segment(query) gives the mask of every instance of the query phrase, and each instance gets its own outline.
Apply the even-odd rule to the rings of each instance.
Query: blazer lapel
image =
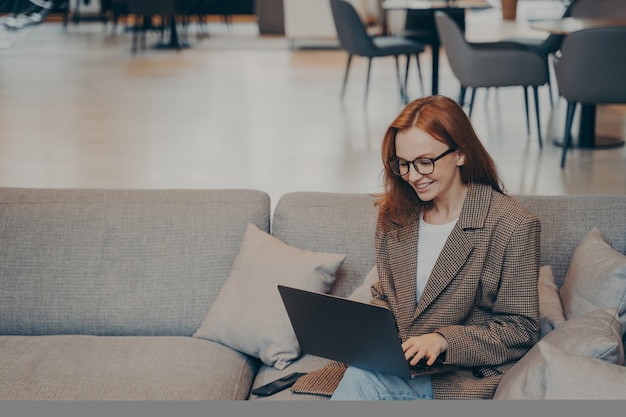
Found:
[[[395,239],[390,238],[388,242],[389,248],[389,253],[393,255],[394,260],[390,265],[392,270],[395,299],[391,298],[392,305],[392,309],[397,311],[396,317],[398,328],[402,329],[409,325],[414,315],[417,295],[416,279],[417,267],[417,255],[418,225],[418,221],[409,221],[407,225],[397,230]],[[414,216],[417,220],[417,211]]]
[[[470,255],[474,246],[457,223],[453,229],[439,257],[434,266],[414,314],[413,319],[417,318],[437,297],[449,284],[458,274]]]
[[[459,273],[461,269],[468,259],[475,245],[468,236],[465,230],[483,228],[491,200],[491,188],[481,184],[470,184],[466,198],[460,216],[435,264],[413,316],[413,320],[417,318],[439,295]]]

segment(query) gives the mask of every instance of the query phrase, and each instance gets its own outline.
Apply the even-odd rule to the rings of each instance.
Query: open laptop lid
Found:
[[[330,295],[317,293],[279,285],[278,288],[302,351],[309,354],[343,362],[366,369],[388,373],[407,378],[412,376],[409,364],[405,359],[393,314],[385,308]],[[432,367],[421,375],[437,373],[457,368],[439,364]]]

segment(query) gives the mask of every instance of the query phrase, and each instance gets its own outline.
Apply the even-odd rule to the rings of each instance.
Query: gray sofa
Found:
[[[27,400],[228,400],[257,399],[250,390],[291,372],[318,369],[327,360],[304,354],[282,369],[266,364],[253,355],[196,335],[232,271],[246,230],[252,225],[304,253],[345,254],[327,291],[346,298],[354,294],[371,272],[375,262],[373,242],[376,214],[372,195],[304,192],[285,194],[273,209],[268,194],[255,190],[113,190],[0,188],[0,389],[0,399]],[[562,285],[575,247],[593,226],[597,226],[612,248],[622,255],[626,252],[626,195],[588,196],[518,196],[518,200],[542,219],[542,264],[551,266],[557,287]],[[286,390],[267,399],[325,399],[319,396],[299,394]],[[623,371],[623,345],[621,363],[611,365]],[[259,325],[271,318],[259,317]]]

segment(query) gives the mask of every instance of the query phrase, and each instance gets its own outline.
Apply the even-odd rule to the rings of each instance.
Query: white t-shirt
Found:
[[[418,254],[417,259],[417,302],[418,302],[429,278],[433,268],[446,242],[448,237],[455,225],[458,219],[448,223],[439,225],[430,224],[425,222],[422,214],[420,214],[419,223]]]

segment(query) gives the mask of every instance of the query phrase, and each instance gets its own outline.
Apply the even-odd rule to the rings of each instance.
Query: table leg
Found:
[[[592,104],[581,104],[578,140],[571,144],[572,148],[585,149],[609,149],[624,146],[624,140],[620,138],[600,135],[597,135],[595,131],[596,125],[596,120],[597,106]],[[561,138],[554,140],[554,144],[562,147],[563,143]]]
[[[180,42],[177,30],[176,18],[173,16],[169,18],[170,22],[170,40],[166,43],[158,43],[155,47],[159,49],[180,49],[189,47],[189,44]]]

